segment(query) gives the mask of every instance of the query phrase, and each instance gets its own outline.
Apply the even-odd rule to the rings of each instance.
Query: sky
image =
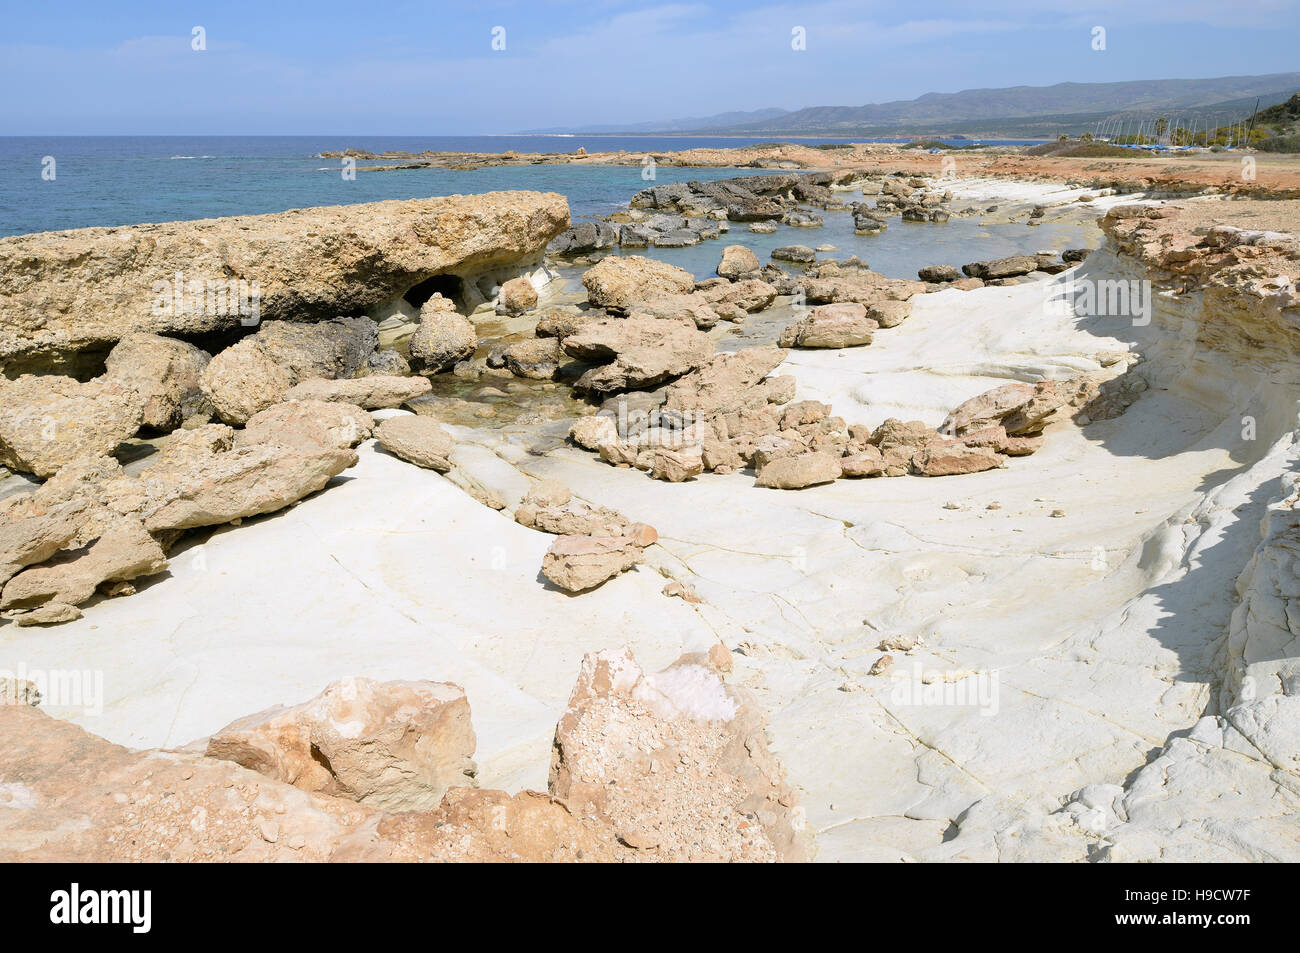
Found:
[[[985,3],[765,2],[615,2],[611,0],[408,2],[222,0],[214,3],[0,0],[0,135],[489,134],[556,126],[633,123],[738,110],[874,103],[981,87],[1259,74],[1300,70],[1300,0],[1107,0],[1067,4],[1022,0]],[[1093,50],[1094,27],[1105,28],[1105,50]],[[802,27],[806,49],[793,49],[794,29]]]

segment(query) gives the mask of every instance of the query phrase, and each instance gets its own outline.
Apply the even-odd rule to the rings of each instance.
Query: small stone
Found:
[[[894,660],[891,655],[885,654],[877,659],[869,671],[869,675],[875,676],[880,675],[887,671],[893,664]]]

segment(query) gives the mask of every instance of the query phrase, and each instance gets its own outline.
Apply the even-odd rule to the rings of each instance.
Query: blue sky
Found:
[[[297,2],[141,3],[82,0],[58,3],[3,0],[0,11],[0,134],[480,134],[544,127],[637,122],[774,106],[855,105],[979,87],[1253,74],[1300,70],[1300,3],[1295,0],[1118,0],[1068,5],[1019,0],[986,3],[750,2],[466,2]],[[1089,45],[1094,25],[1107,28],[1107,50],[1096,53]],[[808,48],[791,50],[791,30],[803,26]],[[492,50],[492,28],[505,27],[505,51]],[[193,27],[206,31],[206,50],[192,50]]]

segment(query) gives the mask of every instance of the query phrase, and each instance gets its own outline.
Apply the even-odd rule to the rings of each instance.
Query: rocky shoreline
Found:
[[[546,795],[472,789],[474,736],[460,686],[388,680],[332,686],[317,702],[209,728],[204,749],[133,755],[21,707],[3,706],[14,727],[0,766],[24,765],[26,797],[58,807],[44,828],[17,814],[0,845],[12,858],[127,857],[113,831],[148,826],[142,858],[803,860],[833,823],[807,764],[831,748],[793,749],[790,682],[810,677],[839,704],[885,703],[891,665],[945,640],[931,572],[978,599],[969,552],[949,565],[904,540],[942,527],[856,511],[878,494],[934,501],[931,490],[879,489],[911,474],[957,498],[1061,474],[1092,433],[1122,442],[1123,419],[1154,388],[1183,388],[1190,358],[1161,337],[1127,342],[1130,314],[1092,334],[1112,342],[1085,352],[1090,315],[999,325],[988,309],[1031,316],[1060,281],[1140,274],[1168,294],[1154,327],[1196,326],[1195,351],[1241,357],[1240,337],[1275,347],[1249,358],[1291,376],[1296,240],[1271,230],[1180,229],[1181,208],[1117,202],[1113,189],[1096,192],[1108,249],[1096,262],[1081,249],[918,269],[917,281],[884,277],[854,258],[836,262],[803,245],[778,247],[767,264],[742,245],[723,247],[714,278],[614,249],[668,247],[720,237],[732,224],[813,227],[819,214],[853,214],[856,230],[880,230],[891,216],[936,223],[989,208],[965,205],[944,179],[847,171],[780,174],[646,188],[610,221],[571,226],[563,197],[517,191],[116,229],[89,229],[0,240],[0,362],[0,463],[18,473],[0,485],[0,609],[9,623],[46,634],[131,614],[186,578],[175,561],[209,539],[250,536],[386,473],[407,493],[437,493],[490,538],[509,539],[533,561],[493,553],[487,571],[507,595],[567,615],[566,603],[615,624],[622,585],[652,631],[677,618],[690,636],[644,635],[667,670],[647,676],[628,654],[591,652],[557,729]],[[1029,824],[1032,858],[1150,857],[1152,838],[1182,843],[1164,815],[1143,818],[1136,789],[1120,784],[1123,758],[1029,781],[1062,799],[1050,812],[1008,806],[1019,782],[971,784],[961,759],[935,766],[908,809],[919,827],[895,842],[911,857],[982,857],[1010,827]],[[1223,747],[1252,738],[1281,771],[1292,757],[1285,651],[1264,663],[1253,645],[1282,645],[1290,624],[1276,615],[1268,634],[1233,616],[1234,659],[1223,706],[1204,709]],[[827,661],[856,600],[823,590],[807,568],[844,546],[855,559],[901,554],[881,583],[915,595],[896,615],[853,623],[853,654]],[[379,784],[386,755],[328,738],[338,699],[360,708],[379,748],[411,718],[427,738],[396,791]],[[758,544],[712,518],[692,540],[667,492],[716,507],[731,493],[773,525]],[[887,413],[870,388],[947,360],[920,418]],[[164,763],[169,805],[147,795],[130,817],[105,792],[147,776]],[[256,312],[207,308],[207,281],[257,282]],[[70,783],[60,748],[76,748],[117,778],[88,791]],[[774,747],[816,802],[803,808],[763,738],[760,704],[779,714]],[[859,711],[873,727],[862,736],[915,773],[911,742]],[[978,720],[946,710],[934,730],[957,746],[983,736]],[[500,726],[492,757],[538,748],[538,712],[530,709],[527,743]],[[185,834],[174,810],[233,817],[221,833]],[[1162,724],[1140,730],[1140,743],[1170,735],[1196,704],[1180,696]],[[1257,605],[1277,599],[1258,557],[1242,577]],[[783,511],[800,527],[828,520],[839,528],[777,543]],[[1285,441],[1277,413],[1292,385],[1279,383],[1257,415]],[[773,594],[782,623],[744,617],[755,593]],[[101,818],[93,830],[57,835],[59,811]],[[739,658],[760,690],[748,695],[720,680]],[[584,297],[566,300],[555,269],[581,267]],[[299,739],[318,735],[330,749],[325,775]],[[537,778],[535,762],[518,758],[495,779]],[[945,313],[952,316],[951,356],[932,334]],[[754,570],[739,590],[726,551]],[[6,695],[35,701],[37,686],[14,680]],[[242,801],[216,804],[216,785],[248,793]],[[964,521],[976,508],[950,499],[941,509]],[[611,724],[641,741],[608,745]],[[863,843],[892,843],[873,821]],[[1042,515],[1062,520],[1070,511],[1043,500]],[[508,844],[489,817],[510,815]],[[1069,787],[1092,767],[1106,780]],[[924,639],[901,619],[928,618]],[[901,813],[878,805],[854,820]]]

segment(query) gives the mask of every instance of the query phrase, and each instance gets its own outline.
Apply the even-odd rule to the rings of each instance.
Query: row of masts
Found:
[[[1258,101],[1255,109],[1247,116],[1216,113],[1137,118],[1118,117],[1099,120],[1091,130],[1094,139],[1121,144],[1153,145],[1172,147],[1223,145],[1229,148],[1240,148],[1250,144]]]

